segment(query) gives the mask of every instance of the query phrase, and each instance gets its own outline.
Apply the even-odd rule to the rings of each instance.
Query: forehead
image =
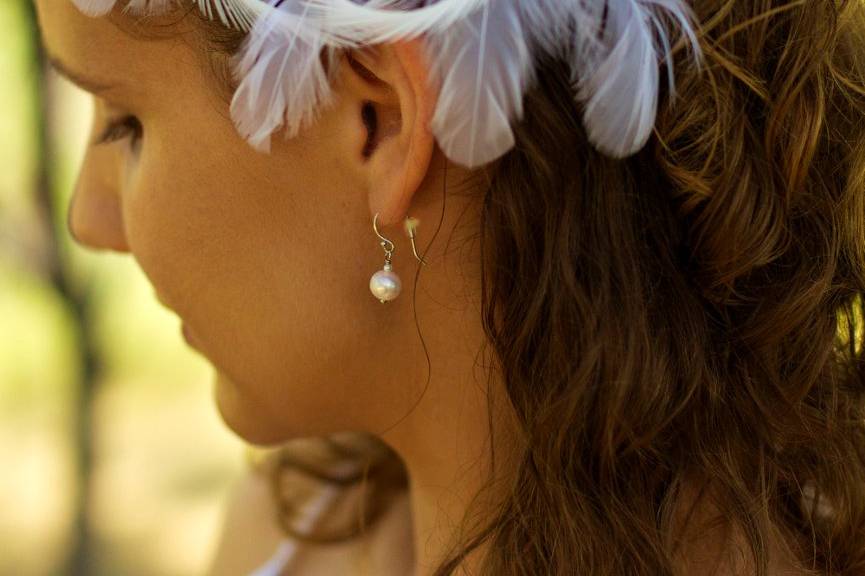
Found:
[[[133,91],[142,90],[148,81],[157,80],[165,84],[184,62],[190,63],[193,59],[190,48],[180,41],[180,34],[148,38],[130,33],[123,28],[132,28],[132,19],[117,12],[109,17],[90,17],[81,13],[70,0],[33,0],[36,6],[43,45],[49,54],[59,59],[74,71],[86,76],[116,82],[126,81],[127,87]]]

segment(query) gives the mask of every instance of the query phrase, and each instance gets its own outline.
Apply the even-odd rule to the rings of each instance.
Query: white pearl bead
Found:
[[[387,270],[380,270],[371,277],[369,286],[373,295],[383,303],[394,299],[401,293],[401,282],[399,276],[394,272]]]

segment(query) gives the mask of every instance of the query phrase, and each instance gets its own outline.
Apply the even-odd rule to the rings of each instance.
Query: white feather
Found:
[[[306,0],[313,8],[314,15],[330,35],[329,41],[348,46],[380,43],[425,35],[427,56],[431,64],[434,83],[440,87],[439,99],[430,127],[445,154],[455,162],[470,167],[482,165],[500,156],[515,144],[511,121],[522,118],[524,94],[533,72],[529,40],[519,0],[441,0],[437,3],[409,2],[397,0],[372,0],[362,5],[346,0]]]
[[[331,102],[332,66],[328,75],[320,59],[323,50],[332,63],[339,49],[424,36],[434,82],[440,89],[439,101],[430,125],[440,145],[452,161],[472,167],[492,161],[515,145],[511,124],[522,117],[524,94],[533,79],[532,57],[543,51],[569,60],[576,99],[583,107],[583,122],[590,140],[603,153],[620,158],[640,150],[651,134],[657,114],[660,63],[667,63],[670,101],[676,96],[667,20],[675,21],[686,38],[699,67],[702,56],[693,26],[695,18],[684,0],[365,0],[191,0],[128,0],[124,9],[138,13],[158,12],[174,2],[195,2],[203,13],[235,28],[252,30],[235,62],[235,73],[240,83],[230,109],[240,133],[260,150],[269,150],[269,134],[284,126],[288,138],[313,122],[320,107]],[[100,15],[112,10],[118,0],[73,0],[85,14]]]
[[[699,62],[701,54],[698,41],[691,27],[692,13],[686,4],[678,0],[610,0],[607,4],[606,24],[604,28],[603,43],[607,48],[599,51],[597,43],[578,43],[574,50],[573,75],[577,85],[577,99],[584,103],[583,120],[590,141],[601,151],[616,158],[622,158],[634,153],[643,147],[650,136],[656,120],[660,61],[666,61],[668,67],[671,99],[675,96],[672,63],[667,29],[662,20],[663,13],[676,19],[687,36],[693,53]],[[597,15],[582,12],[575,15],[585,21],[597,20]],[[593,25],[599,33],[602,27]]]
[[[259,0],[127,0],[122,9],[124,13],[130,13],[134,15],[156,15],[163,14],[169,9],[186,1],[191,1],[196,3],[201,12],[211,19],[217,18],[226,26],[249,32],[258,14],[261,12]],[[113,10],[115,6],[124,0],[72,0],[82,13],[89,16],[104,16]]]
[[[442,80],[438,103],[430,126],[445,154],[454,161],[468,167],[474,167],[490,162],[514,146],[514,137],[510,121],[520,119],[523,113],[523,95],[532,78],[531,56],[517,0],[497,0],[485,5],[482,9],[459,21],[448,30],[430,37],[428,53],[433,59],[436,76]]]
[[[129,0],[121,11],[124,13],[130,13],[136,15],[156,15],[165,14],[171,8],[181,3],[177,0]]]
[[[299,131],[313,122],[320,107],[332,102],[330,80],[320,59],[323,36],[308,19],[310,6],[301,0],[269,0],[270,9],[259,18],[234,62],[234,72],[240,83],[231,103],[231,115],[239,132],[254,147],[263,153],[270,150],[270,134],[284,125],[286,138],[295,137]]]
[[[351,0],[305,0],[311,7],[311,18],[321,22],[319,26],[327,35],[327,41],[343,45],[372,44],[412,38],[425,34],[445,32],[493,0],[439,0],[435,3],[400,0],[370,0],[363,4],[356,3]],[[407,6],[415,9],[406,10]]]
[[[533,43],[533,47],[555,56],[566,56],[571,48],[570,44],[577,36],[589,42],[597,42],[594,35],[587,32],[600,20],[592,16],[592,11],[600,13],[599,2],[591,1],[586,6],[580,7],[583,2],[556,0],[531,0],[520,4],[527,31]]]
[[[72,0],[76,7],[84,14],[88,16],[95,17],[102,16],[111,12],[118,0]]]
[[[215,16],[226,26],[247,32],[251,30],[258,16],[264,11],[262,6],[264,3],[260,0],[196,0],[199,9],[211,19]]]
[[[668,62],[671,99],[675,96],[668,33],[661,19],[662,9],[677,21],[690,40],[693,52],[699,56],[699,46],[691,25],[692,14],[681,0],[471,0],[443,0],[408,11],[400,11],[408,2],[396,0],[371,0],[363,5],[349,0],[307,0],[313,7],[313,18],[320,19],[330,42],[349,45],[382,43],[423,34],[427,37],[432,65],[442,80],[440,99],[431,127],[444,151],[453,160],[471,167],[491,160],[513,146],[513,134],[504,117],[516,122],[522,115],[522,97],[531,79],[532,68],[526,58],[528,47],[558,55],[570,55],[577,98],[583,103],[583,119],[590,141],[603,152],[620,159],[641,149],[651,134],[657,112],[659,62]],[[512,16],[491,19],[485,28],[482,24],[491,14]]]

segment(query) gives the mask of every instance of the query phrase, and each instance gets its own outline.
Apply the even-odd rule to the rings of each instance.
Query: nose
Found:
[[[90,193],[82,193],[76,190],[72,197],[67,215],[67,228],[70,234],[77,243],[83,246],[94,249],[104,249],[122,252],[129,252],[129,247],[126,238],[120,205],[116,197],[106,196]]]
[[[122,252],[129,252],[125,229],[121,201],[115,178],[106,178],[111,171],[112,166],[101,165],[92,154],[88,154],[83,165],[70,202],[67,215],[67,227],[71,236],[81,245],[94,249],[104,249]]]

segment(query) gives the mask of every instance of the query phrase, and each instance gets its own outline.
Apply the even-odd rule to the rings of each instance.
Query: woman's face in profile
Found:
[[[105,133],[105,142],[89,142],[69,210],[71,232],[85,246],[129,251],[141,266],[162,301],[180,316],[192,334],[194,346],[217,368],[216,401],[225,420],[240,435],[254,442],[272,443],[294,435],[369,428],[376,422],[391,422],[408,409],[413,396],[406,384],[426,371],[413,323],[401,321],[411,315],[411,300],[405,296],[384,306],[368,292],[369,277],[382,266],[384,256],[369,219],[370,167],[361,154],[369,134],[359,110],[370,89],[350,66],[341,66],[333,105],[320,115],[314,126],[290,141],[275,133],[270,154],[258,153],[240,137],[231,120],[225,90],[211,74],[205,50],[178,35],[159,40],[135,38],[107,19],[83,16],[69,0],[36,0],[43,42],[50,57],[95,97],[92,141]],[[398,244],[393,263],[406,285],[416,270],[408,243],[396,227],[382,232]]]

